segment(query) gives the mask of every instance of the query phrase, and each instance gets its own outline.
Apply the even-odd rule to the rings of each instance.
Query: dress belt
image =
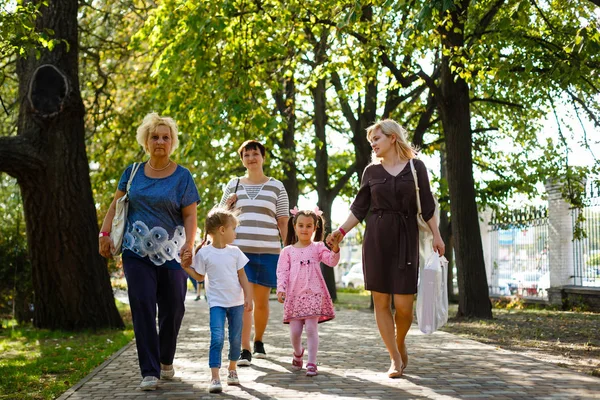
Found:
[[[380,217],[381,219],[384,214],[395,214],[400,216],[399,234],[403,229],[404,233],[403,238],[399,237],[397,241],[398,245],[398,268],[403,270],[412,265],[412,254],[413,252],[410,245],[408,236],[409,236],[408,222],[409,214],[402,211],[397,210],[385,209],[374,208],[372,211]],[[405,255],[404,259],[400,258],[400,253]]]

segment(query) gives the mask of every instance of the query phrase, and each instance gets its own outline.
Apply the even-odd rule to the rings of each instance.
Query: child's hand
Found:
[[[244,302],[244,310],[247,311],[252,311],[253,309],[253,303],[251,298],[247,297],[245,297]]]
[[[277,294],[279,304],[280,303],[284,303],[285,297],[285,292],[278,292]]]
[[[340,247],[338,243],[335,243],[330,246],[331,250],[335,253],[339,253],[340,249]]]
[[[181,256],[181,265],[183,268],[187,268],[191,266],[192,262],[192,252],[189,250],[185,250]]]

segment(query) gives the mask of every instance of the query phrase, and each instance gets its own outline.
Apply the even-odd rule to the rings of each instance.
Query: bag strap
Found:
[[[411,169],[415,184],[416,194],[416,200],[418,212],[418,215],[422,215],[421,203],[420,198],[420,189],[418,183],[418,179],[416,170],[413,163],[413,159],[409,160],[411,168]]]
[[[237,193],[238,187],[239,187],[240,179],[241,178],[238,178],[236,184],[234,191],[234,193]]]
[[[127,184],[127,195],[129,192],[130,188],[132,184],[133,179],[135,175],[142,163],[134,163],[134,165],[132,169],[132,171]]]

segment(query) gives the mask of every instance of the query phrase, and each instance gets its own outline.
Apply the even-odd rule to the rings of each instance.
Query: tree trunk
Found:
[[[47,6],[41,5],[37,26],[37,30],[52,29],[55,33],[55,38],[67,42],[69,49],[62,41],[52,52],[42,51],[39,59],[32,55],[18,61],[19,91],[21,102],[18,126],[18,136],[0,138],[0,171],[6,172],[17,179],[22,192],[35,295],[34,308],[34,325],[41,328],[73,330],[87,328],[124,327],[115,305],[105,261],[98,253],[98,225],[91,188],[84,136],[84,108],[79,89],[78,74],[78,32],[77,20],[78,2],[74,0],[54,0]]]
[[[282,163],[285,173],[285,177],[281,180],[287,192],[290,204],[292,207],[298,204],[299,194],[299,189],[297,175],[295,138],[295,125],[296,121],[295,108],[295,98],[296,90],[294,78],[284,78],[284,90],[275,92],[274,96],[278,111],[286,123],[282,137]]]
[[[453,272],[454,260],[453,255],[454,249],[450,218],[447,210],[441,208],[440,213],[440,233],[446,246],[445,251],[445,256],[448,261],[447,282],[448,300],[453,303],[457,303],[457,298],[454,292],[454,285],[453,280],[454,276]],[[442,145],[440,152],[440,161],[441,165],[440,170],[440,178],[443,180],[447,180],[447,171],[445,149]]]
[[[449,12],[453,25],[449,30],[441,29],[443,51],[440,86],[442,98],[439,107],[446,141],[448,180],[451,199],[452,233],[454,239],[456,260],[458,267],[459,305],[458,317],[492,318],[491,306],[489,295],[480,233],[473,175],[472,146],[472,133],[470,125],[470,105],[469,88],[464,79],[452,73],[450,68],[451,56],[455,54],[455,49],[462,49],[464,44],[464,22],[467,12],[468,0],[455,3],[455,8]],[[460,68],[458,56],[451,61]]]
[[[327,117],[326,78],[322,78],[317,81],[316,86],[310,90],[313,98],[314,110],[313,124],[315,131],[315,153],[316,179],[318,199],[318,206],[323,212],[325,223],[326,232],[331,231],[331,213],[333,198],[336,196],[331,196],[331,191],[329,187],[328,160],[328,156],[326,132]],[[321,264],[321,270],[333,302],[337,300],[337,294],[334,271],[331,267]]]

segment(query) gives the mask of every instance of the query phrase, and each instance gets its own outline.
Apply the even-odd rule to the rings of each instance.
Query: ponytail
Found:
[[[324,238],[324,220],[322,216],[317,216],[316,228],[313,241],[316,242],[322,242]]]
[[[194,252],[195,255],[202,247],[203,247],[208,244],[208,233],[209,232],[205,231],[204,237],[202,242],[197,246]]]
[[[288,226],[287,233],[284,244],[286,246],[292,245],[296,243],[298,239],[297,238],[294,227],[296,218],[296,216],[292,216],[288,221]]]

